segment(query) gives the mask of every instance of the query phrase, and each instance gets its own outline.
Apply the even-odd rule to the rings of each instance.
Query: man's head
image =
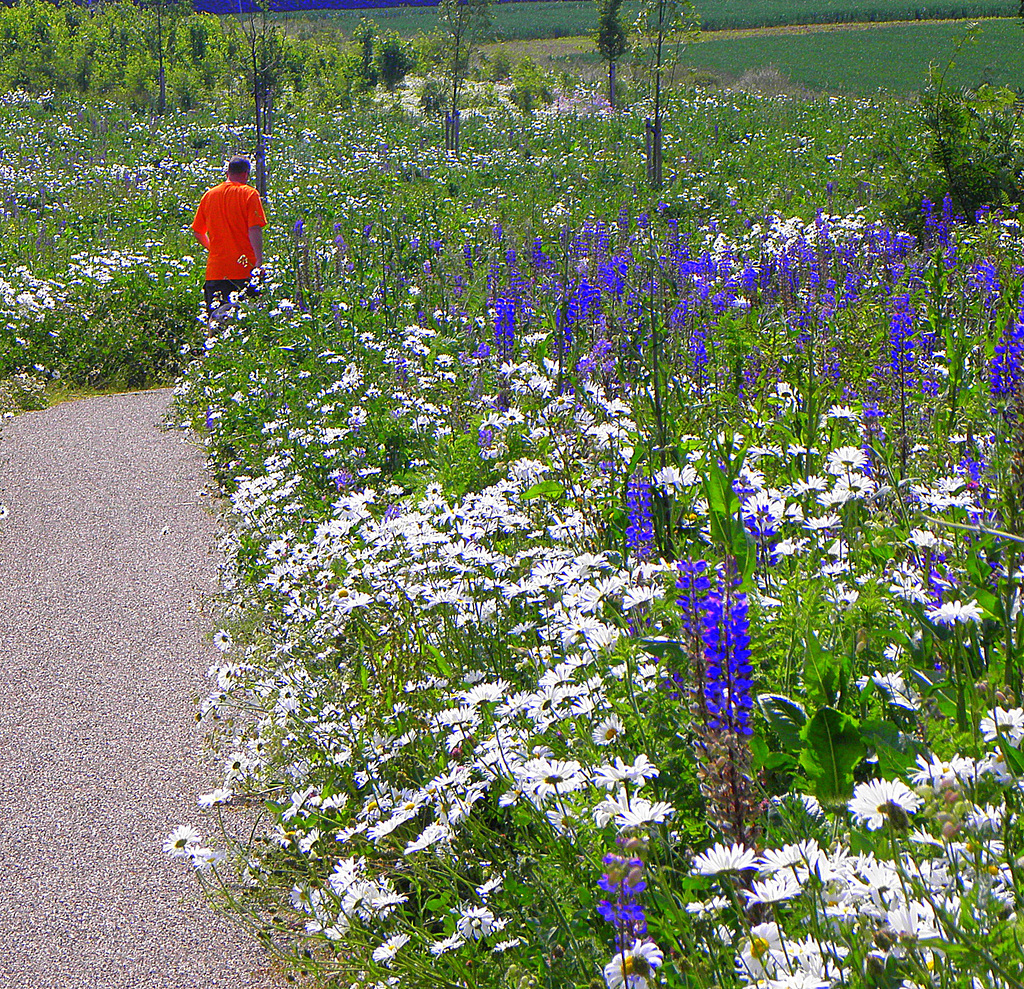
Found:
[[[241,182],[247,182],[249,178],[251,169],[250,161],[244,157],[237,156],[230,159],[227,165],[227,177],[230,181]]]

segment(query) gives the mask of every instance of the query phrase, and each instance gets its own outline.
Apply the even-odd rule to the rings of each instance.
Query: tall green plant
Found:
[[[974,24],[964,33],[944,67],[930,66],[927,87],[921,101],[922,118],[930,138],[930,158],[940,171],[945,188],[956,210],[971,219],[982,206],[1005,201],[1019,202],[1024,194],[1020,178],[1024,167],[1024,152],[1018,132],[1022,109],[1015,93],[1005,88],[997,89],[984,85],[974,92],[950,89],[947,79],[962,51],[977,40],[978,25]]]
[[[647,0],[642,8],[636,23],[637,41],[635,55],[645,74],[652,103],[652,115],[646,119],[646,148],[648,185],[656,191],[664,185],[662,159],[664,102],[667,88],[672,83],[672,73],[679,60],[682,50],[699,36],[699,17],[692,0]]]
[[[598,0],[598,11],[597,47],[602,59],[608,63],[608,96],[610,105],[614,108],[616,104],[615,86],[616,70],[616,62],[628,49],[628,39],[626,30],[620,19],[622,0]]]
[[[470,67],[473,44],[488,24],[489,0],[441,0],[438,11],[442,40],[442,62],[450,98],[446,131],[446,150],[459,151],[459,97]]]

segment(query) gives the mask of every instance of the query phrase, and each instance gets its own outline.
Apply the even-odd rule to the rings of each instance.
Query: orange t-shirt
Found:
[[[258,191],[248,184],[230,181],[226,181],[204,193],[191,228],[198,234],[207,233],[209,240],[209,254],[206,272],[206,280],[248,279],[256,260],[247,234],[251,226],[265,226],[267,222]]]

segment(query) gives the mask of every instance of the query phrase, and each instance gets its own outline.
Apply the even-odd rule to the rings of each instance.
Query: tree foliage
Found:
[[[945,80],[961,50],[976,38],[975,26],[967,30],[944,68],[931,67],[927,87],[921,98],[922,120],[930,138],[929,157],[939,173],[940,188],[925,190],[928,197],[939,201],[948,193],[955,211],[972,221],[980,207],[1003,202],[1020,202],[1024,196],[1024,144],[1021,140],[1020,125],[1023,106],[1013,90],[984,85],[973,91],[950,88]],[[920,203],[919,190],[915,190],[915,200]]]
[[[604,60],[610,62],[618,60],[628,49],[627,32],[620,19],[622,0],[599,0],[598,7],[598,27],[596,39],[598,50]]]

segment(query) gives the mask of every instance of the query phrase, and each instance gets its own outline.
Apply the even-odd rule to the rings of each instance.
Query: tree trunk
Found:
[[[264,121],[264,95],[261,87],[258,83],[254,88],[256,131],[256,187],[262,199],[266,197],[266,165],[265,142],[263,125]]]
[[[158,114],[164,115],[166,111],[166,83],[164,49],[162,34],[162,8],[158,0],[157,13],[157,35],[158,57],[158,81],[159,85],[158,106]]]
[[[609,60],[609,102],[612,109],[616,108],[616,96],[615,92],[616,72],[615,60]]]
[[[646,172],[649,187],[654,190],[661,189],[663,180],[662,155],[662,122],[657,116],[654,120],[647,118],[645,122],[645,138]]]

